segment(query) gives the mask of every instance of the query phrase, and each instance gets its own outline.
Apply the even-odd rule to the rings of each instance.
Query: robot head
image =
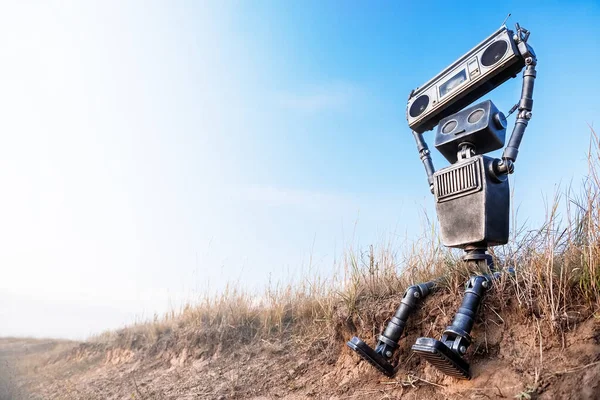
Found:
[[[443,119],[439,122],[434,144],[440,153],[451,163],[456,163],[458,153],[462,145],[467,144],[471,147],[475,154],[482,154],[502,148],[504,146],[507,123],[505,115],[497,109],[491,100],[487,100],[458,112]]]

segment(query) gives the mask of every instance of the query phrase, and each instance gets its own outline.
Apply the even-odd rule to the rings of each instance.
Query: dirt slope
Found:
[[[309,337],[282,335],[250,342],[206,347],[193,341],[194,332],[183,329],[162,336],[151,345],[135,349],[95,343],[31,342],[4,339],[0,341],[4,398],[53,399],[269,399],[273,398],[296,399],[384,399],[389,398],[424,399],[493,399],[499,398],[580,399],[600,399],[600,320],[594,316],[578,319],[577,313],[563,317],[564,332],[551,331],[534,315],[528,316],[515,304],[500,305],[487,301],[482,308],[485,313],[475,327],[473,333],[475,340],[468,353],[474,377],[471,381],[460,381],[444,376],[409,352],[410,345],[422,334],[437,336],[451,320],[457,301],[452,295],[440,293],[428,299],[423,309],[414,316],[401,343],[397,375],[391,379],[383,377],[346,348],[345,341],[357,333],[372,344],[374,339],[359,320],[345,320],[332,331],[324,328],[321,336]],[[374,317],[383,323],[395,306],[397,299],[390,299],[376,307],[382,315]]]

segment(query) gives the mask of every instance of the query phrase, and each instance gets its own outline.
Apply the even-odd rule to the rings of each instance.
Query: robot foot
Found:
[[[380,372],[389,377],[392,377],[394,374],[394,368],[383,356],[378,353],[359,338],[354,336],[350,341],[347,342],[348,347],[349,347],[354,351],[363,359],[368,362],[380,371]]]
[[[432,338],[421,337],[417,339],[416,343],[412,346],[412,350],[444,374],[460,379],[467,380],[471,379],[470,366],[460,355],[450,349],[447,345],[442,342]]]

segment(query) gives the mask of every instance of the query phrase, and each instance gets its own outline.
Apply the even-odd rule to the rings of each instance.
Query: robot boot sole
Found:
[[[416,343],[412,346],[412,350],[444,374],[460,379],[467,380],[471,380],[470,366],[463,358],[449,348],[442,342],[432,338],[421,337],[417,339]]]
[[[359,338],[354,336],[350,341],[347,342],[348,347],[349,347],[354,351],[363,359],[368,362],[380,371],[380,372],[389,377],[392,377],[394,374],[394,367],[386,360],[379,354]]]

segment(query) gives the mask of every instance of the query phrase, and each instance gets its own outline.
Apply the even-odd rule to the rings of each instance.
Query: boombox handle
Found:
[[[527,43],[530,32],[522,27],[517,23],[514,38],[521,56],[525,59],[525,70],[523,74],[523,79],[521,96],[520,100],[510,112],[518,110],[516,121],[507,146],[504,151],[501,159],[493,163],[495,174],[512,174],[514,171],[514,163],[517,159],[518,151],[528,123],[532,116],[534,82],[537,74],[536,68],[537,62],[534,50]],[[424,165],[430,189],[433,194],[434,190],[433,181],[433,175],[435,171],[429,150],[427,145],[421,134],[413,131],[413,135],[415,139],[420,158]]]

